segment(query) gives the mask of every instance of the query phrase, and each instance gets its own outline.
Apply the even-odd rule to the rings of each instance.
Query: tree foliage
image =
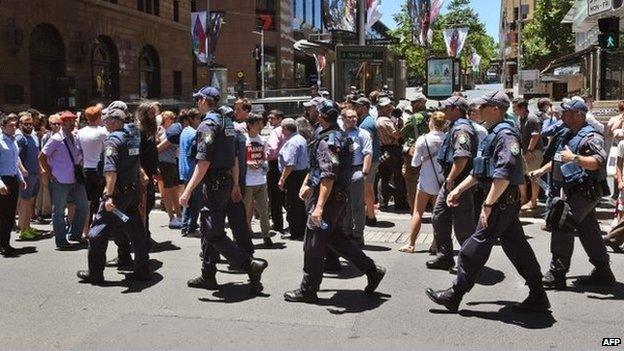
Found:
[[[570,24],[562,24],[561,21],[572,6],[573,1],[567,0],[536,0],[536,6],[533,19],[527,22],[522,30],[523,68],[533,68],[542,69],[551,61],[558,57],[574,52],[574,37]]]
[[[496,44],[493,38],[487,34],[484,23],[479,19],[478,14],[469,6],[470,0],[452,0],[448,6],[445,14],[439,16],[433,27],[433,37],[429,49],[415,46],[412,40],[412,24],[404,4],[401,12],[393,15],[398,27],[389,33],[396,39],[397,43],[391,46],[391,50],[405,57],[409,75],[421,77],[425,77],[426,57],[431,56],[446,56],[446,48],[443,37],[443,30],[449,28],[456,28],[467,27],[469,30],[465,45],[460,55],[463,69],[468,68],[470,58],[474,52],[478,53],[482,58],[480,65],[480,71],[485,71],[490,66],[490,61],[497,56]]]

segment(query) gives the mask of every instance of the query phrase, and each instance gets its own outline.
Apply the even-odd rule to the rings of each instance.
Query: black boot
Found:
[[[452,256],[439,256],[434,259],[426,262],[426,265],[428,269],[448,270],[455,266],[455,262]]]
[[[610,268],[608,264],[601,267],[595,267],[592,271],[588,276],[579,278],[573,283],[576,285],[590,285],[607,286],[611,286],[615,284],[616,280],[613,273]]]
[[[548,312],[550,305],[547,295],[545,291],[542,286],[537,286],[530,289],[529,295],[523,302],[513,306],[512,309],[519,312]]]
[[[376,289],[384,277],[386,273],[385,268],[379,266],[375,266],[366,273],[368,279],[368,283],[364,290],[365,294],[372,294]]]
[[[87,270],[81,270],[77,271],[77,277],[83,282],[93,284],[100,284],[105,281],[104,280],[103,274],[92,274]]]
[[[545,288],[549,288],[557,290],[566,290],[567,288],[566,279],[564,274],[557,273],[553,273],[550,269],[543,277],[542,283]]]
[[[274,244],[271,238],[269,237],[263,239],[263,243],[265,247],[273,247]]]
[[[288,291],[284,293],[284,298],[286,301],[293,302],[316,303],[318,300],[317,294],[314,292],[305,292],[300,289],[295,289],[297,290]]]
[[[426,290],[426,294],[431,300],[437,304],[442,305],[452,312],[457,312],[460,303],[462,298],[462,295],[456,293],[452,287],[445,290],[441,290],[435,291],[429,288]]]
[[[215,274],[211,274],[206,272],[202,272],[202,274],[198,277],[187,281],[187,286],[193,288],[198,288],[210,290],[218,290],[218,285],[216,279]]]
[[[263,289],[261,282],[261,278],[263,271],[267,268],[268,264],[267,262],[254,259],[252,259],[249,268],[248,272],[250,283],[250,292],[253,294],[259,294]]]

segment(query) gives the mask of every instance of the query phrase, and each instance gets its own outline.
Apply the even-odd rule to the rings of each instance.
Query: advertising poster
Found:
[[[453,91],[453,58],[429,58],[427,66],[427,97],[447,97],[451,95]]]

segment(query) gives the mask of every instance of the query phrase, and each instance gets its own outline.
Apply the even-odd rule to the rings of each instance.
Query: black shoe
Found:
[[[318,300],[317,294],[314,292],[304,292],[300,289],[295,289],[297,290],[288,291],[284,293],[284,299],[289,302],[297,302],[312,303],[316,303]]]
[[[376,289],[384,277],[386,273],[385,267],[376,266],[372,269],[366,273],[368,279],[368,283],[364,290],[365,294],[372,294]]]
[[[121,258],[117,257],[108,261],[107,262],[107,266],[117,267],[117,270],[124,271],[132,271],[134,268],[134,263],[132,259],[133,258],[125,258],[119,259]]]
[[[373,218],[366,217],[365,221],[365,225],[373,227],[377,225],[377,219],[375,217]]]
[[[252,259],[248,272],[250,281],[250,289],[251,293],[256,294],[260,293],[263,289],[261,282],[261,277],[263,272],[268,266],[267,262],[254,259]]]
[[[0,255],[4,256],[5,257],[9,257],[14,255],[16,251],[15,248],[14,248],[9,245],[9,246],[4,247],[0,247]]]
[[[100,284],[105,281],[103,275],[91,275],[89,271],[87,270],[78,270],[76,274],[79,279],[83,282],[93,284]]]
[[[67,239],[68,241],[82,243],[86,241],[82,236],[69,236]]]
[[[587,276],[579,278],[573,282],[576,285],[588,285],[607,286],[611,286],[615,284],[616,280],[609,266],[605,266],[607,267],[594,268],[591,273]]]
[[[183,237],[187,237],[189,232],[188,231],[187,229],[182,229],[181,232],[181,236]]]
[[[519,312],[548,312],[550,305],[547,295],[543,288],[539,287],[530,290],[529,295],[524,301],[516,305],[512,306],[512,310]]]
[[[453,275],[457,275],[458,271],[458,267],[459,266],[455,265],[449,269],[449,273]]]
[[[198,288],[210,290],[217,290],[218,286],[215,275],[206,275],[202,274],[202,275],[196,278],[187,281],[187,286],[193,288]]]
[[[462,298],[463,297],[456,293],[452,287],[445,290],[441,290],[435,291],[429,287],[426,291],[426,294],[431,300],[437,304],[442,305],[452,312],[457,312],[460,303]]]
[[[335,274],[340,272],[342,269],[342,267],[339,260],[333,261],[332,262],[325,260],[324,265],[324,272],[329,273]]]
[[[270,237],[268,237],[263,239],[263,243],[265,247],[273,247],[274,244]]]
[[[456,265],[453,258],[448,256],[439,256],[434,259],[426,262],[426,264],[427,268],[432,269],[445,270],[447,271]]]
[[[556,290],[566,290],[567,288],[566,280],[565,275],[554,273],[549,270],[543,277],[542,283],[545,288],[552,288]]]

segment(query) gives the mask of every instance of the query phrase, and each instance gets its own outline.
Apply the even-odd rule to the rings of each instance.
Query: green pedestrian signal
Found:
[[[600,47],[603,49],[615,49],[619,48],[619,33],[603,33],[598,35],[599,43]]]

